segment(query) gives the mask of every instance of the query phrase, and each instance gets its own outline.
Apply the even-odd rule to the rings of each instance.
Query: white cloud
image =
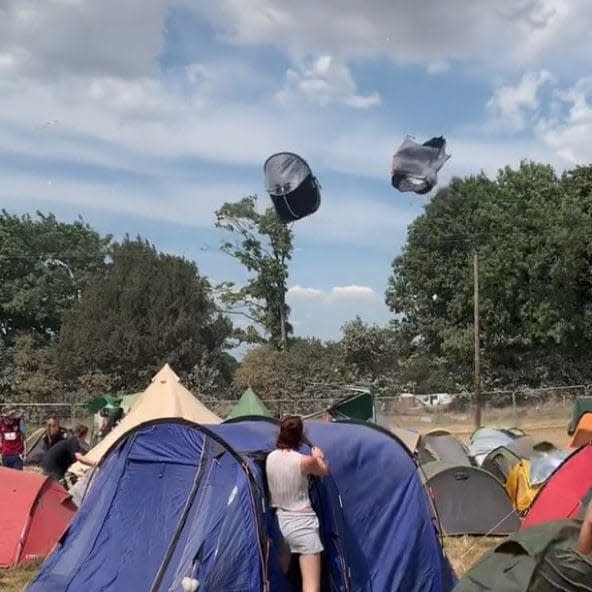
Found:
[[[368,302],[375,302],[380,301],[380,298],[376,292],[371,288],[367,286],[351,285],[347,286],[343,286],[333,287],[331,290],[331,298],[335,300],[361,301]]]
[[[424,0],[421,4],[400,0],[326,0],[321,3],[310,0],[295,2],[271,0],[219,0],[201,3],[196,7],[227,41],[242,45],[271,44],[295,57],[315,54],[328,53],[345,60],[352,58],[386,56],[398,62],[428,65],[453,61],[486,64],[490,67],[502,70],[535,65],[546,59],[554,59],[556,64],[565,64],[564,50],[574,57],[579,55],[581,64],[585,64],[591,53],[590,43],[574,43],[574,39],[586,39],[592,22],[592,4],[587,0],[453,0],[447,2]]]
[[[354,108],[367,109],[380,104],[381,100],[379,94],[360,95],[356,85],[347,66],[328,55],[322,55],[310,63],[306,63],[295,69],[288,69],[286,76],[286,85],[277,95],[277,99],[284,104],[293,105],[303,100],[309,104],[325,106],[335,102],[344,104]]]
[[[517,130],[522,130],[526,126],[527,117],[537,110],[540,104],[539,97],[539,92],[543,85],[552,82],[553,78],[548,71],[543,70],[539,72],[528,72],[524,74],[516,85],[504,85],[498,88],[488,103],[488,108],[501,124]]]
[[[329,290],[323,290],[316,288],[312,288],[295,285],[289,289],[287,295],[288,299],[293,301],[304,300],[312,301],[328,305],[338,303],[351,303],[355,302],[370,303],[382,303],[381,299],[373,289],[367,286],[354,285],[333,287]]]
[[[590,138],[592,134],[592,76],[581,79],[571,87],[566,90],[556,92],[555,114],[546,118],[541,118],[537,125],[536,131],[538,136],[563,159],[566,164],[572,166],[583,161],[590,162]]]
[[[71,0],[67,2],[63,0],[3,0],[0,6],[0,65],[9,66],[12,74],[19,77],[51,80],[69,74],[122,76],[127,78],[154,74],[156,61],[163,48],[163,34],[165,21],[169,8],[174,4],[173,0],[105,0],[95,1]]]
[[[323,290],[312,288],[303,287],[298,285],[295,285],[288,290],[287,295],[291,300],[325,300],[326,294]]]
[[[187,187],[171,182],[160,182],[154,179],[154,185],[150,190],[145,187],[121,186],[106,183],[100,184],[93,180],[85,181],[74,178],[26,173],[3,173],[0,188],[0,201],[4,207],[18,207],[26,200],[33,200],[37,203],[46,203],[49,208],[56,204],[78,207],[83,211],[90,210],[101,211],[118,215],[130,215],[151,220],[176,223],[182,225],[200,227],[213,227],[215,210],[231,197],[242,195],[242,185],[227,182],[203,186],[199,188]]]

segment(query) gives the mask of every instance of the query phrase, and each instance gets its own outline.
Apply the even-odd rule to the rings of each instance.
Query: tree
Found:
[[[237,332],[238,339],[252,343],[268,343],[277,348],[286,348],[292,328],[288,321],[290,310],[286,302],[288,271],[288,262],[291,258],[293,246],[293,234],[289,227],[280,222],[271,207],[261,214],[256,210],[257,200],[256,196],[249,196],[235,203],[225,203],[216,213],[216,226],[232,234],[237,242],[227,241],[221,246],[222,251],[239,261],[253,276],[243,287],[239,288],[229,281],[221,286],[222,301],[231,313],[241,315],[253,323],[248,329]]]
[[[102,237],[81,219],[71,223],[60,223],[53,214],[44,215],[38,212],[36,219],[28,215],[20,217],[2,210],[0,218],[0,339],[7,347],[14,344],[18,334],[33,333],[47,342],[56,340],[64,315],[76,301],[81,291],[95,274],[103,268],[106,254],[109,250],[110,236]]]
[[[399,365],[399,358],[401,354],[402,345],[399,333],[392,327],[381,327],[377,325],[368,325],[358,318],[345,324],[342,329],[343,333],[342,343],[345,365],[355,368],[357,380],[373,382],[386,374],[395,372]]]
[[[486,376],[490,386],[501,386],[500,382],[525,381],[535,386],[542,381],[558,379],[539,371],[524,377],[526,359],[538,356],[540,360],[560,353],[564,360],[588,348],[592,339],[592,239],[587,229],[592,221],[592,175],[589,167],[581,167],[558,178],[551,166],[524,162],[516,171],[505,167],[493,181],[483,175],[453,180],[449,187],[439,191],[421,216],[409,228],[407,243],[401,255],[395,258],[387,292],[387,303],[424,342],[426,351],[436,358],[445,358],[467,385],[471,373],[472,287],[471,257],[474,250],[478,250],[480,269],[480,311]]]
[[[154,374],[165,362],[169,362],[182,378],[193,372],[204,359],[223,376],[227,369],[227,360],[223,351],[232,330],[230,321],[218,313],[208,281],[199,274],[195,264],[180,257],[160,253],[151,245],[139,238],[133,241],[128,239],[113,246],[112,261],[107,268],[82,294],[81,300],[66,317],[59,338],[58,359],[61,376],[72,383],[77,383],[79,377],[108,376],[112,390],[131,392],[145,388]]]
[[[263,400],[270,401],[270,406],[281,412],[301,412],[306,413],[318,410],[318,398],[329,399],[335,393],[335,389],[345,385],[352,377],[344,366],[342,349],[339,343],[324,343],[317,339],[294,339],[289,350],[280,350],[268,344],[258,346],[250,350],[245,356],[234,377],[234,387],[239,393],[249,387],[253,388]]]

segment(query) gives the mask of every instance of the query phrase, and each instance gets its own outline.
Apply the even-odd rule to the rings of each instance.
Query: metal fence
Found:
[[[567,420],[573,399],[582,396],[592,396],[592,385],[570,385],[535,389],[497,390],[483,393],[483,424],[500,422],[518,424],[524,419],[547,415],[549,419],[560,423]],[[429,429],[431,425],[451,425],[455,423],[468,423],[472,422],[473,394],[466,393],[449,393],[450,403],[443,405],[425,405],[413,396],[389,395],[380,394],[375,397],[377,411],[394,425],[411,426]],[[61,401],[40,403],[14,403],[22,411],[27,423],[33,426],[42,424],[52,412],[66,425],[74,426],[79,421],[90,423],[91,415],[83,404],[74,404]],[[266,399],[265,404],[277,416],[289,413],[309,414],[325,409],[341,398],[342,396],[323,396],[292,399],[286,398]],[[226,417],[238,399],[224,399],[202,398],[201,402],[221,417]]]

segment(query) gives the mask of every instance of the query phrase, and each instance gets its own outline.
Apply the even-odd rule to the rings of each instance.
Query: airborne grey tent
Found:
[[[435,461],[443,461],[458,465],[471,465],[467,450],[461,442],[453,435],[444,433],[429,433],[422,437],[418,446],[418,454],[419,462],[423,464]]]
[[[414,192],[420,194],[428,193],[437,183],[437,173],[451,156],[445,153],[446,143],[443,137],[433,138],[422,144],[418,144],[412,137],[408,136],[404,141],[394,155],[391,171],[391,179],[393,187],[403,192]]]
[[[589,558],[579,553],[577,549],[579,529],[582,523],[566,520],[546,523],[522,530],[507,539],[486,555],[468,571],[455,587],[453,592],[579,592],[592,591],[592,563]]]
[[[285,223],[294,222],[317,211],[320,205],[321,198],[320,193],[320,187],[307,162],[299,155],[287,152],[271,155],[264,164],[266,191],[270,196],[279,219]]]
[[[506,535],[516,531],[520,526],[520,520],[502,483],[486,471],[474,466],[460,466],[444,462],[439,461],[425,464],[419,469],[430,494],[440,521],[443,535]]]

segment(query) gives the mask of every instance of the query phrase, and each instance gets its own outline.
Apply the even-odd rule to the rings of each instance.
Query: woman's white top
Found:
[[[276,449],[267,456],[266,463],[266,472],[272,507],[282,510],[299,512],[312,510],[309,495],[309,485],[307,476],[302,472],[301,463],[302,455],[294,450],[284,450]]]

